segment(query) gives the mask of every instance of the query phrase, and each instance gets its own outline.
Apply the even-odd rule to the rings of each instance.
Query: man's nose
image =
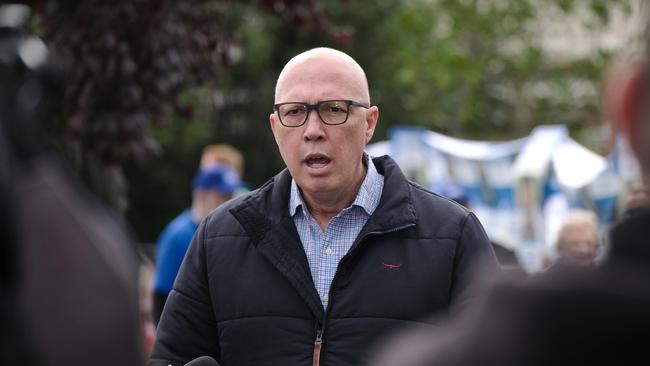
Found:
[[[310,110],[306,120],[305,125],[304,137],[306,141],[313,141],[318,140],[324,138],[325,134],[324,130],[325,126],[321,120],[318,114],[317,110]]]

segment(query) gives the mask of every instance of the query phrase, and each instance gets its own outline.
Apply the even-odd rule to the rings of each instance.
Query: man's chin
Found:
[[[336,188],[332,181],[330,177],[319,177],[309,176],[295,181],[302,192],[311,195],[318,195],[325,194],[332,191]]]

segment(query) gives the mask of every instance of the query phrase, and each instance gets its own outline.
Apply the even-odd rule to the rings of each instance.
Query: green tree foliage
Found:
[[[565,123],[577,130],[599,119],[598,102],[601,74],[610,57],[607,50],[596,49],[585,55],[569,58],[546,51],[541,42],[540,27],[552,27],[562,20],[543,19],[546,13],[561,14],[577,24],[595,28],[607,27],[612,11],[629,11],[629,2],[604,3],[596,0],[563,1],[559,0],[413,0],[345,1],[331,0],[320,2],[331,20],[338,26],[336,37],[306,28],[296,29],[268,18],[253,9],[244,7],[230,13],[229,22],[241,39],[241,61],[220,76],[216,85],[222,97],[216,113],[221,138],[234,139],[243,143],[250,137],[257,144],[269,139],[254,137],[258,133],[270,137],[267,122],[272,103],[273,82],[283,64],[296,53],[315,46],[332,46],[346,51],[358,60],[367,71],[373,102],[380,106],[380,121],[375,139],[384,139],[388,128],[397,124],[419,125],[456,136],[485,139],[506,139],[526,135],[536,124]],[[253,184],[261,184],[271,171],[253,166]],[[274,148],[271,142],[257,147]]]
[[[66,121],[62,133],[82,160],[97,156],[91,166],[110,167],[127,159],[131,206],[128,217],[144,240],[153,240],[164,224],[190,203],[189,183],[197,166],[201,148],[208,143],[227,142],[242,150],[246,159],[245,178],[254,189],[283,167],[268,125],[275,79],[283,64],[294,54],[315,46],[329,46],[341,49],[356,58],[367,71],[373,102],[380,106],[380,121],[374,140],[385,139],[391,125],[418,125],[460,137],[487,139],[506,139],[526,135],[533,126],[544,123],[568,123],[576,131],[599,119],[598,104],[599,78],[610,56],[606,49],[567,59],[548,52],[540,41],[541,24],[554,24],[548,13],[566,15],[570,20],[597,29],[609,25],[613,11],[629,11],[629,1],[581,0],[346,0],[182,1],[135,1],[110,4],[93,0],[83,3],[50,0],[41,2],[39,27],[59,49],[65,50],[76,71],[70,79],[72,86],[66,94]],[[159,152],[159,158],[144,166],[136,162],[149,160],[152,152]]]
[[[252,187],[257,187],[283,167],[269,128],[268,119],[272,104],[275,78],[286,61],[298,52],[317,46],[329,46],[341,49],[356,58],[367,71],[373,102],[380,106],[380,121],[374,140],[386,139],[389,127],[396,125],[418,125],[460,137],[486,139],[507,139],[526,135],[536,124],[565,123],[578,130],[599,119],[598,96],[601,74],[610,56],[606,50],[596,50],[583,56],[566,59],[550,53],[542,47],[538,33],[547,9],[594,28],[605,27],[610,20],[609,13],[618,10],[629,11],[629,3],[592,0],[410,0],[364,0],[352,1],[324,0],[317,3],[311,27],[299,27],[248,4],[229,4],[220,21],[224,32],[231,35],[238,41],[232,51],[237,55],[232,64],[215,78],[208,100],[195,99],[195,103],[202,104],[205,113],[200,120],[184,125],[186,129],[205,128],[209,138],[196,140],[193,148],[189,149],[180,132],[169,135],[172,140],[162,140],[166,170],[175,165],[169,163],[179,156],[191,163],[182,191],[183,199],[177,199],[176,212],[189,202],[188,180],[197,164],[200,146],[209,142],[228,142],[241,149],[246,157],[246,179]],[[156,232],[165,222],[142,222]],[[291,15],[298,18],[306,14],[298,11]]]
[[[152,135],[152,130],[172,120],[191,119],[194,102],[183,103],[181,96],[189,90],[202,87],[232,62],[230,51],[236,42],[236,35],[228,32],[222,21],[233,1],[216,1],[194,0],[181,1],[161,0],[139,0],[110,2],[98,0],[75,1],[67,0],[24,1],[34,10],[34,29],[59,56],[65,70],[65,90],[60,111],[61,117],[53,130],[54,137],[93,189],[122,213],[127,208],[126,185],[121,166],[128,158],[144,165],[160,153],[160,144]],[[309,0],[260,0],[244,2],[295,26],[326,30],[331,25],[316,2]]]
[[[629,11],[629,2],[609,2],[586,0],[569,1],[547,0],[504,1],[500,0],[415,0],[407,2],[385,0],[378,2],[370,14],[362,12],[362,5],[354,1],[357,10],[346,16],[346,21],[354,24],[354,19],[361,19],[367,29],[355,26],[356,34],[349,52],[364,56],[376,102],[382,107],[382,121],[384,128],[394,124],[408,124],[419,125],[456,136],[490,139],[505,139],[525,135],[536,125],[547,123],[563,123],[580,126],[597,119],[599,86],[602,71],[610,55],[604,50],[596,49],[586,55],[567,60],[545,50],[540,41],[540,27],[557,25],[560,20],[539,19],[552,9],[579,25],[601,28],[608,25],[610,11],[620,10]],[[342,14],[347,11],[337,4],[336,11]],[[339,17],[332,14],[332,18],[339,22]]]

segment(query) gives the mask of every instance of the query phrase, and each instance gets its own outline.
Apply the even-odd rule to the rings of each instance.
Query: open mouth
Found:
[[[305,163],[308,167],[317,169],[320,168],[324,167],[330,163],[331,159],[327,157],[327,156],[314,154],[309,156],[305,159]]]

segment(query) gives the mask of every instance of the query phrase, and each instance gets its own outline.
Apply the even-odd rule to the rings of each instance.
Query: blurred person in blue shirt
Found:
[[[235,192],[243,186],[238,173],[228,164],[211,165],[207,168],[199,168],[192,185],[192,205],[169,223],[162,232],[158,240],[153,290],[154,299],[153,314],[156,325],[159,320],[165,303],[181,264],[186,251],[200,222],[208,213],[233,197]]]

